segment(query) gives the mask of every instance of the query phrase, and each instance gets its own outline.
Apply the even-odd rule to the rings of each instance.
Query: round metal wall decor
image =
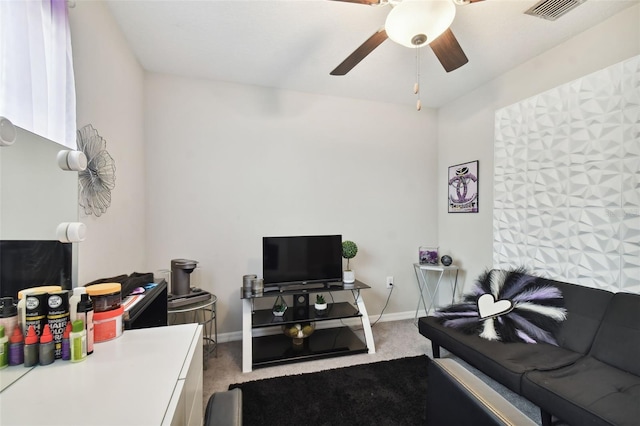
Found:
[[[91,125],[87,125],[77,131],[77,140],[78,150],[82,151],[87,158],[87,168],[83,171],[79,172],[79,204],[83,207],[85,214],[99,216],[106,212],[111,203],[111,191],[115,186],[115,163],[113,159],[106,149],[106,142]]]

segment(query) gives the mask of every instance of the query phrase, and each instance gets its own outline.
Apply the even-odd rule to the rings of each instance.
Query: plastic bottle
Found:
[[[6,368],[9,364],[8,357],[9,348],[8,345],[8,338],[5,334],[5,327],[0,325],[0,369]]]
[[[13,297],[4,297],[0,299],[0,325],[4,326],[5,330],[5,336],[9,337],[13,335],[13,330],[19,325],[17,306],[13,302]]]
[[[77,319],[81,319],[84,323],[86,332],[87,350],[88,355],[92,354],[94,349],[94,321],[93,323],[94,309],[93,304],[88,294],[81,294],[81,300],[78,305]]]
[[[47,299],[47,322],[54,339],[55,355],[56,359],[62,359],[62,342],[64,331],[69,320],[69,292],[65,290],[62,291],[49,293]]]
[[[36,334],[41,335],[45,325],[47,322],[47,316],[48,310],[47,303],[48,293],[40,292],[32,292],[25,295],[23,299],[19,302],[24,302],[23,310],[24,316],[22,323],[23,333],[25,333],[29,326],[33,325],[35,330]]]
[[[29,325],[30,325],[26,319],[26,300],[28,295],[34,293],[46,293],[52,291],[58,291],[62,290],[62,286],[41,286],[20,290],[18,293],[18,302],[17,306],[19,321],[23,334],[26,335],[28,331]],[[46,318],[46,307],[43,316]],[[35,329],[37,334],[41,329]]]
[[[9,365],[13,366],[15,365],[19,365],[24,363],[24,338],[20,327],[15,327],[12,334],[10,338],[9,349]]]
[[[82,294],[86,294],[86,287],[76,287],[73,289],[73,293],[69,300],[70,323],[78,319],[77,315],[77,311],[78,303],[80,302]]]
[[[39,361],[40,365],[47,365],[53,363],[55,359],[55,348],[54,337],[48,324],[46,324],[40,338],[39,351]]]
[[[39,341],[38,336],[35,330],[34,326],[29,326],[27,334],[25,338],[24,351],[24,367],[31,367],[37,365],[39,361]]]
[[[71,358],[71,362],[78,362],[82,361],[87,358],[86,336],[86,332],[83,320],[77,320],[72,322],[72,331],[70,334]]]
[[[63,334],[62,347],[62,360],[70,360],[71,358],[70,335],[72,329],[71,322],[69,322],[66,326],[65,330]]]

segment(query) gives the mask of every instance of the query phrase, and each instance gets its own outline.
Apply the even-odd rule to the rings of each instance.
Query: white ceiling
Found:
[[[143,67],[149,71],[307,92],[415,105],[416,99],[413,89],[416,78],[416,51],[387,40],[345,76],[330,76],[329,72],[383,25],[390,6],[374,6],[325,0],[108,0],[109,7]],[[425,107],[439,107],[606,19],[624,9],[637,4],[640,0],[590,0],[553,22],[522,14],[538,0],[488,0],[457,7],[457,15],[451,27],[470,62],[452,73],[446,73],[428,46],[420,50],[421,100]]]

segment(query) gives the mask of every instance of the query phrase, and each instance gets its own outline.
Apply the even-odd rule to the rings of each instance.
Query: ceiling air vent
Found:
[[[544,19],[553,21],[572,10],[576,7],[585,2],[587,0],[542,0],[526,11],[524,13],[530,15]]]

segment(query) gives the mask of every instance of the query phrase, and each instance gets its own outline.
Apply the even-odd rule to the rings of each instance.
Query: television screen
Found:
[[[265,286],[272,285],[342,282],[342,235],[321,235],[317,236],[263,237],[263,277]]]

